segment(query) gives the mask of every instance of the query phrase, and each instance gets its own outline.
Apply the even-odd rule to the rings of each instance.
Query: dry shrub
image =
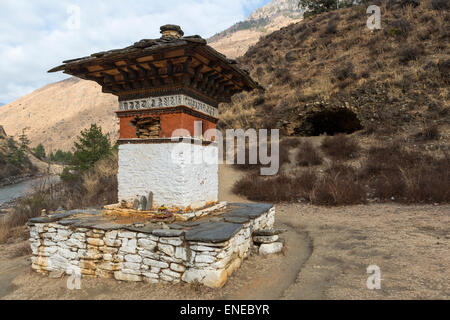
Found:
[[[401,18],[394,20],[391,24],[391,28],[389,31],[391,35],[399,36],[405,38],[407,38],[411,30],[412,30],[411,23],[407,20],[403,18]]]
[[[410,44],[400,48],[397,53],[399,60],[402,64],[406,64],[410,61],[416,60],[423,54],[424,50],[420,47],[414,44]]]
[[[44,180],[35,188],[34,193],[27,197],[21,198],[17,203],[14,209],[3,218],[0,224],[0,243],[6,242],[10,237],[17,238],[21,236],[23,230],[19,230],[30,218],[40,216],[43,209],[48,212],[56,210],[57,208],[70,209],[89,207],[100,207],[104,205],[117,202],[117,153],[113,153],[109,158],[101,160],[95,164],[93,168],[81,176],[82,177],[69,183],[60,183],[56,185]],[[17,232],[13,232],[14,228],[18,228]]]
[[[30,245],[28,241],[26,241],[15,248],[10,255],[10,258],[22,257],[24,256],[31,255],[32,252],[31,249]]]
[[[436,125],[430,125],[426,127],[414,137],[418,140],[428,141],[437,140],[440,138],[440,134],[439,127]]]
[[[333,73],[336,78],[337,79],[341,81],[342,81],[348,78],[353,77],[355,76],[354,71],[354,66],[351,62],[347,62],[334,68]]]
[[[450,4],[448,0],[432,0],[431,2],[433,10],[446,10],[450,9]]]
[[[292,138],[288,137],[283,139],[279,142],[279,163],[280,167],[285,164],[290,162],[289,154],[291,150],[301,144],[301,141],[297,138]],[[250,171],[259,170],[263,165],[259,164],[261,163],[251,164],[249,162],[249,147],[250,146],[246,145],[245,152],[245,164],[236,164],[236,167],[241,170]],[[268,146],[268,152],[270,153],[272,152],[271,147],[272,146]],[[237,159],[237,154],[235,154],[235,159]],[[257,151],[259,154],[259,150],[257,147]]]
[[[26,198],[21,199],[11,213],[7,215],[6,219],[9,227],[11,228],[23,225],[31,218],[35,217],[40,216],[43,209],[48,209],[46,210],[55,209],[54,205],[44,192],[39,192],[41,193],[36,193]]]
[[[273,202],[294,201],[302,197],[308,198],[317,178],[315,173],[313,171],[309,171],[302,174],[298,177],[288,177],[284,175],[281,175],[269,177],[260,176],[256,173],[250,174],[236,182],[233,188],[233,193],[244,196],[248,199],[254,201],[269,201]]]
[[[366,178],[377,175],[388,175],[398,173],[398,167],[402,167],[404,168],[413,166],[413,164],[419,162],[422,155],[416,152],[406,151],[400,143],[396,142],[385,145],[373,147],[368,150],[367,158],[361,170],[361,175]]]
[[[297,147],[302,144],[301,140],[299,138],[293,137],[287,137],[283,139],[282,138],[281,144],[282,148],[286,148],[286,149],[290,148],[294,148]]]
[[[311,203],[319,205],[328,205],[337,206],[366,203],[366,192],[363,184],[358,178],[356,170],[350,167],[339,165],[334,165],[326,170],[325,174],[315,186],[311,194]]]
[[[82,176],[82,182],[85,192],[83,203],[84,206],[99,206],[114,203],[116,203],[118,198],[117,193],[118,188],[117,181],[118,157],[115,152],[113,155],[96,163],[93,169],[89,171]]]
[[[317,149],[313,146],[311,142],[307,141],[306,141],[300,145],[296,158],[296,164],[299,166],[312,166],[319,165],[323,163],[323,160],[320,154]]]
[[[301,173],[296,179],[295,183],[298,188],[300,192],[300,196],[304,197],[306,199],[310,200],[311,194],[317,182],[318,178],[317,174],[316,172],[312,170],[308,170]]]
[[[416,151],[408,151],[396,142],[386,146],[371,148],[361,170],[360,177],[364,178],[372,189],[375,197],[385,200],[393,198],[397,201],[408,203],[446,203],[450,202],[450,158],[446,153],[444,158],[435,158]]]
[[[5,222],[3,218],[0,222],[0,244],[6,243],[9,237],[9,228]]]
[[[270,201],[277,202],[294,200],[297,195],[292,195],[292,191],[290,187],[292,183],[291,178],[284,176],[279,176],[268,178],[261,177],[256,173],[248,175],[236,182],[233,188],[233,193],[244,196],[248,199],[254,201]]]
[[[346,160],[357,157],[360,150],[360,146],[354,137],[351,137],[344,134],[337,134],[337,135],[325,137],[321,144],[321,148],[323,152],[334,160]]]
[[[324,27],[323,35],[327,35],[336,34],[337,32],[337,22],[334,20],[330,20],[329,23],[328,22],[325,28]]]

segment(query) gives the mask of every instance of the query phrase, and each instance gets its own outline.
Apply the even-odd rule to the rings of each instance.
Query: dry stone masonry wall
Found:
[[[165,229],[156,229],[145,226],[119,225],[108,222],[101,212],[79,218],[72,212],[57,214],[53,216],[34,218],[29,221],[32,255],[32,269],[40,273],[79,274],[86,276],[112,278],[124,281],[143,281],[151,283],[164,282],[192,282],[197,281],[209,287],[221,287],[249,254],[253,243],[252,235],[257,231],[273,229],[275,209],[272,205],[260,204],[229,204],[232,208],[222,215],[195,221],[183,222],[170,225]]]

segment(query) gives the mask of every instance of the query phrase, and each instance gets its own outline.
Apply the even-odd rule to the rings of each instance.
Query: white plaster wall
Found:
[[[218,153],[217,146],[213,145],[204,146],[181,142],[177,143],[133,144],[119,145],[118,195],[120,201],[131,201],[138,195],[147,195],[151,190],[154,195],[154,206],[183,207],[191,206],[195,208],[203,206],[208,202],[218,200],[218,172],[217,157]],[[208,156],[208,160],[215,159],[214,163],[206,163],[202,154]]]

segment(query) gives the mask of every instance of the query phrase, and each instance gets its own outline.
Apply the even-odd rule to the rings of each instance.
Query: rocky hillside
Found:
[[[256,10],[244,21],[239,22],[227,29],[215,35],[208,40],[209,44],[217,50],[231,58],[235,58],[243,55],[251,45],[253,45],[263,36],[269,34],[290,24],[295,23],[301,20],[303,12],[298,6],[298,0],[274,0],[264,6]]]
[[[380,5],[383,16],[381,31],[370,31],[366,26],[367,15],[365,6],[358,6],[321,14],[284,28],[263,38],[249,50],[239,62],[250,70],[252,76],[266,88],[265,92],[235,95],[232,104],[222,106],[221,127],[246,127],[281,128],[286,135],[318,135],[324,133],[351,132],[364,128],[365,132],[383,131],[389,135],[404,132],[411,135],[418,134],[426,127],[437,125],[448,139],[450,118],[449,79],[450,64],[449,45],[449,11],[441,8],[443,2],[423,0],[418,7],[402,6],[400,1],[392,6]]]
[[[282,15],[293,17],[297,17],[303,12],[299,7],[299,0],[274,0],[260,8],[256,10],[249,16],[247,20],[255,20],[267,18],[272,19],[275,17]]]

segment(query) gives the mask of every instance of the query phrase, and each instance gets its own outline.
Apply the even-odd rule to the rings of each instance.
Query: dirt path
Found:
[[[288,229],[283,235],[287,244],[285,253],[265,257],[253,254],[246,260],[238,271],[230,277],[226,285],[218,290],[184,284],[168,284],[121,283],[112,279],[101,279],[83,278],[81,290],[68,290],[66,284],[68,278],[50,279],[31,272],[29,266],[29,257],[9,258],[14,249],[27,242],[0,246],[0,299],[450,299],[450,206],[404,206],[396,204],[379,204],[329,208],[298,204],[278,204],[276,208],[276,227]],[[221,200],[240,201],[229,191],[236,178],[236,173],[229,168],[220,168]],[[368,265],[377,265],[381,268],[382,286],[381,290],[370,290],[366,288],[367,270]]]

